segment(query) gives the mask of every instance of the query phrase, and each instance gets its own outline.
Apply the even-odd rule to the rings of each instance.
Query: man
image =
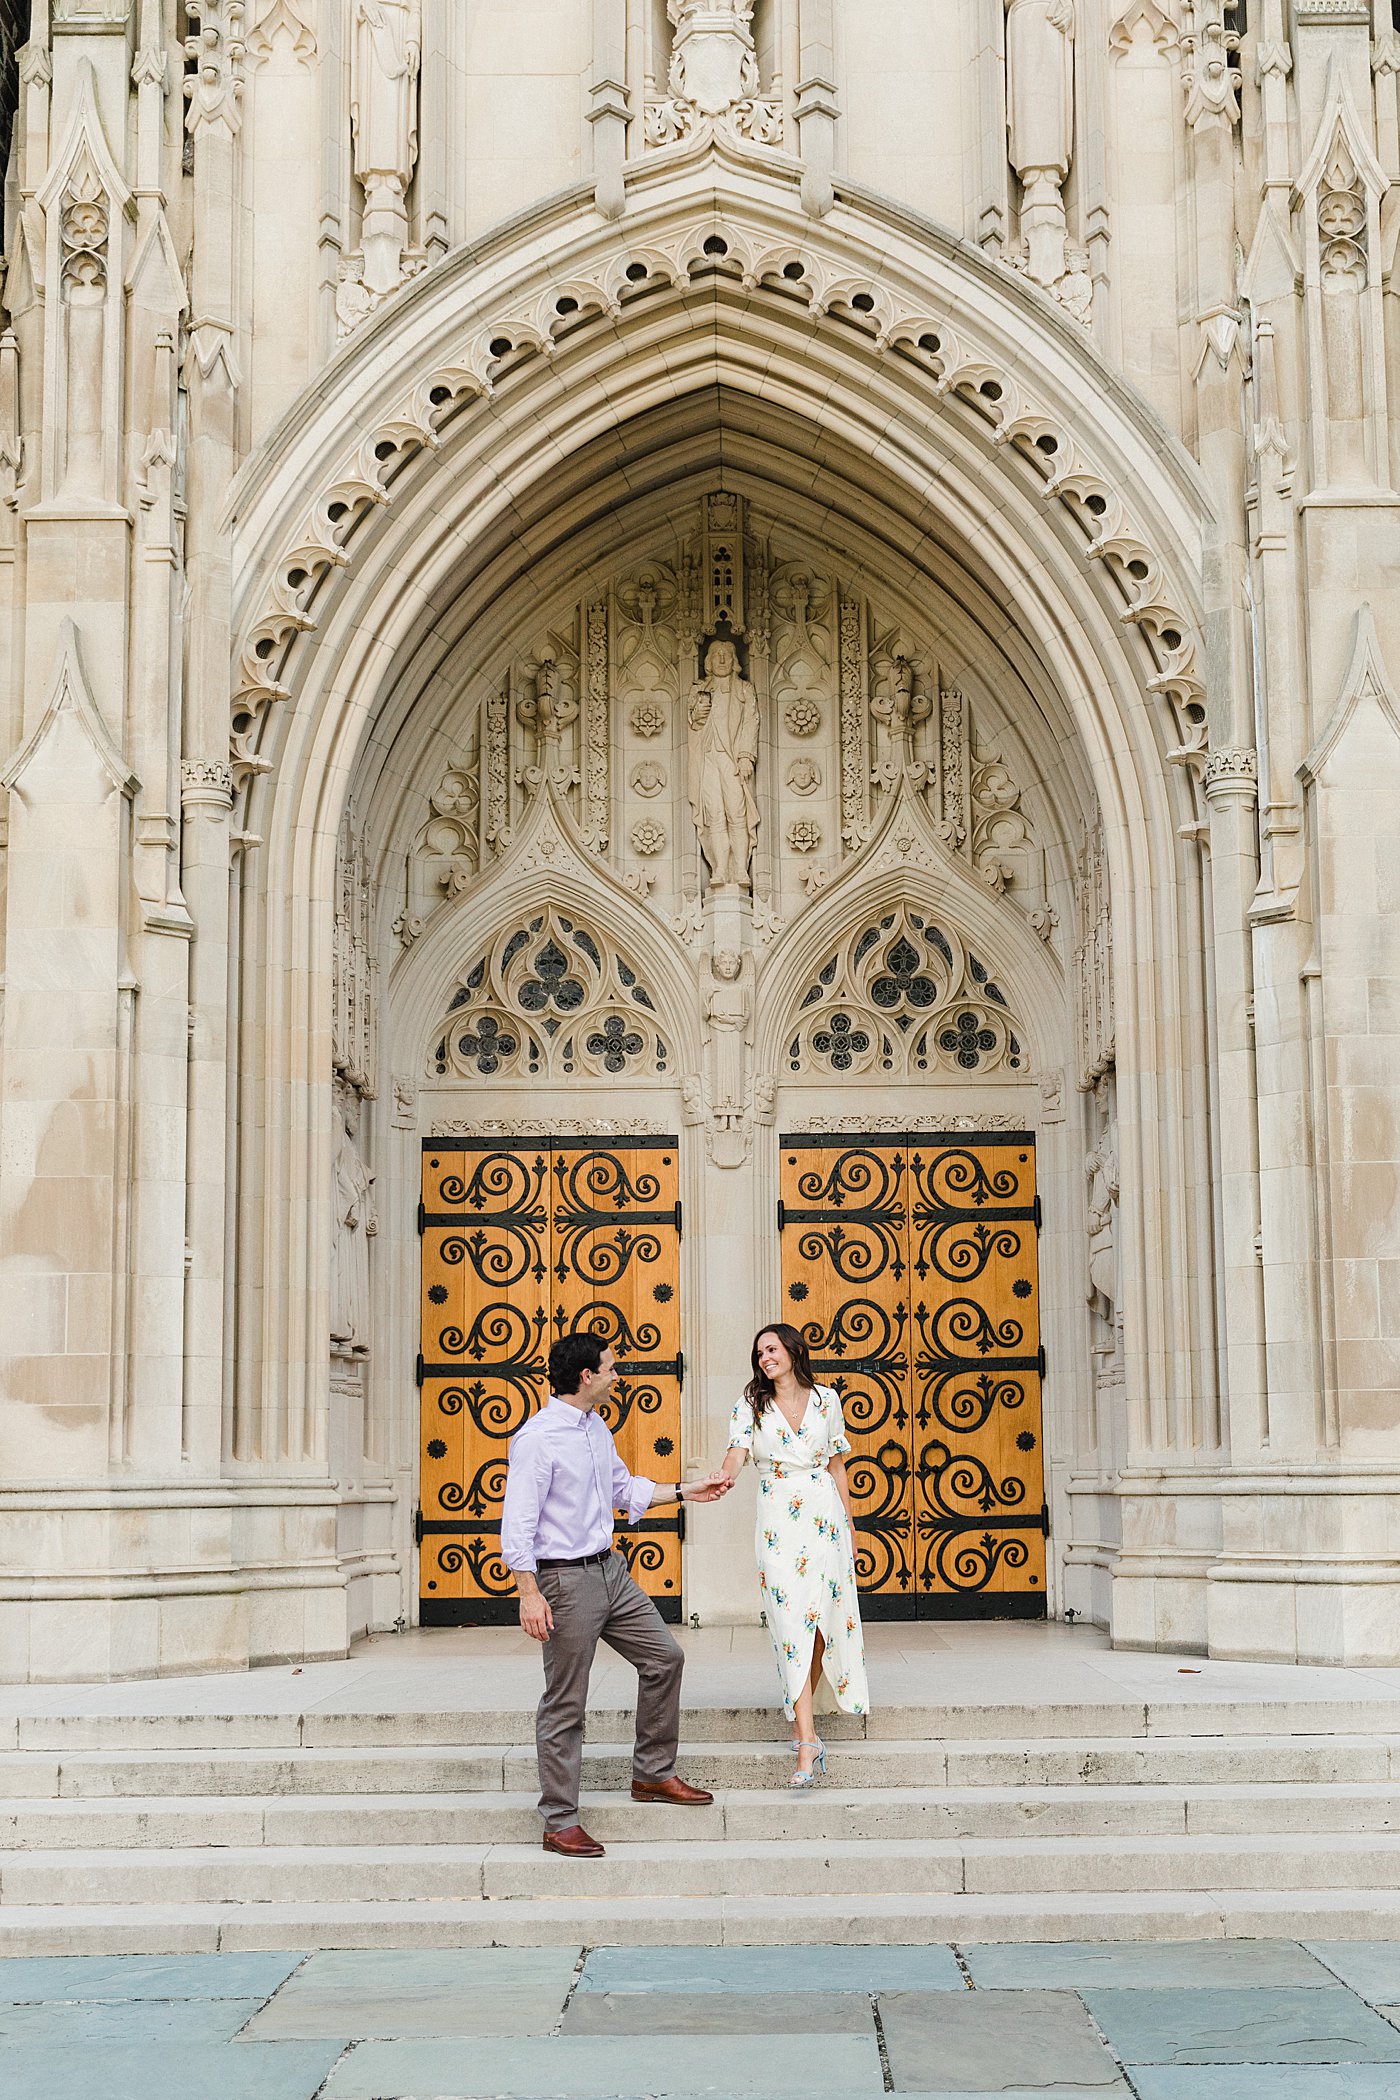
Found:
[[[616,1370],[613,1352],[593,1333],[581,1332],[557,1340],[549,1352],[550,1400],[513,1437],[502,1516],[502,1557],[517,1579],[522,1629],[543,1645],[545,1684],[536,1727],[545,1849],[572,1858],[600,1858],[604,1849],[582,1828],[578,1816],[584,1721],[591,1663],[600,1637],[636,1667],[640,1676],[631,1797],[637,1801],[706,1806],[713,1796],[678,1779],[674,1767],[679,1735],[683,1652],[612,1546],[613,1510],[621,1507],[630,1523],[658,1504],[717,1501],[730,1484],[726,1475],[664,1485],[628,1473],[597,1410],[611,1390]]]

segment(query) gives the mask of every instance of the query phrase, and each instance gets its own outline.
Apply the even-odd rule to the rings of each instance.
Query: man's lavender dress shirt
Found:
[[[511,1571],[535,1572],[538,1559],[574,1560],[612,1550],[614,1509],[625,1509],[628,1523],[635,1523],[650,1506],[655,1482],[629,1473],[618,1456],[611,1432],[594,1410],[583,1410],[554,1396],[513,1436],[502,1514],[502,1558]]]

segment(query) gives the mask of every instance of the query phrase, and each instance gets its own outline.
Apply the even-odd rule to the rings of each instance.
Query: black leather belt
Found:
[[[549,1570],[590,1565],[603,1563],[613,1557],[610,1549],[574,1559],[564,1559],[542,1558],[537,1561],[537,1568]]]

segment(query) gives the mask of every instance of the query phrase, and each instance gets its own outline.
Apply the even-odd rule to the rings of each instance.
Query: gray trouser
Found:
[[[614,1551],[605,1561],[539,1571],[537,1581],[553,1615],[554,1631],[543,1647],[545,1689],[537,1711],[536,1733],[541,1792],[539,1807],[548,1831],[560,1831],[578,1823],[584,1725],[589,1679],[598,1640],[603,1640],[639,1671],[633,1777],[652,1782],[672,1776],[678,1746],[683,1653],[652,1603],[629,1575],[624,1558]]]

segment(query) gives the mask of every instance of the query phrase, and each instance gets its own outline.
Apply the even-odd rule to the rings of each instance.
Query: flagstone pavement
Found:
[[[144,1957],[11,1958],[0,1962],[0,2089],[7,2100],[562,2100],[651,2100],[651,2096],[765,2096],[765,2100],[892,2094],[1043,2100],[1045,2095],[1137,2096],[1137,2100],[1400,2100],[1400,1943],[1207,1942],[1038,1946],[400,1950]]]

